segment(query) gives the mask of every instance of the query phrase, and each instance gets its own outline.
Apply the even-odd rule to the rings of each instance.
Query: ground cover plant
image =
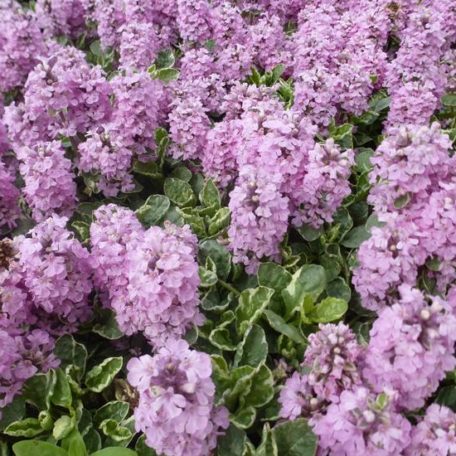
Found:
[[[44,0],[28,1],[0,0],[0,456],[19,456],[435,456],[456,455],[456,157],[456,3],[452,0]]]

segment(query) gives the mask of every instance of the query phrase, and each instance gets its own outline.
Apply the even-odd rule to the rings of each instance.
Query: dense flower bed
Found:
[[[456,155],[456,3],[452,0],[165,0],[0,0],[0,454],[7,456],[314,456],[456,456]]]

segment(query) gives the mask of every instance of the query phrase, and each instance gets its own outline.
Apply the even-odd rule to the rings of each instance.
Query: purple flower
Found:
[[[46,55],[47,51],[43,36],[35,19],[31,11],[23,10],[19,3],[12,1],[4,1],[0,6],[0,12],[2,16],[2,26],[0,30],[0,73],[2,76],[0,82],[0,92],[6,92],[15,88],[21,87],[25,81],[29,72],[33,69],[40,57]]]
[[[357,342],[354,334],[343,322],[337,325],[332,324],[320,325],[319,331],[309,336],[309,345],[306,350],[303,364],[311,369],[307,376],[308,382],[319,399],[337,403],[343,390],[348,390],[362,383],[358,366],[362,363],[362,349]]]
[[[456,453],[456,431],[455,426],[456,420],[456,416],[454,412],[445,406],[440,406],[436,404],[432,404],[427,408],[426,413],[422,420],[412,429],[411,438],[411,445],[406,450],[404,454],[407,456],[433,456],[450,455]]]
[[[309,379],[307,375],[303,375],[297,372],[294,372],[291,377],[287,379],[282,389],[278,400],[281,406],[280,413],[280,417],[293,420],[301,416],[310,417],[313,413],[318,412],[322,405],[322,401],[316,394],[309,382]]]
[[[138,239],[132,242],[127,247],[128,276],[127,301],[122,298],[113,300],[112,305],[117,314],[117,319],[122,330],[128,335],[142,330],[146,337],[156,346],[163,346],[169,338],[181,338],[193,324],[202,324],[202,317],[198,309],[199,298],[198,293],[199,280],[198,267],[195,257],[196,251],[196,239],[187,226],[180,228],[170,224],[165,224],[165,228],[151,227]]]
[[[320,453],[324,455],[345,456],[361,455],[386,456],[397,456],[410,445],[411,424],[402,416],[394,411],[394,397],[384,391],[378,396],[371,393],[365,387],[358,387],[353,390],[342,391],[339,402],[329,405],[325,415],[316,414],[309,422],[319,439]]]
[[[456,337],[456,319],[450,306],[438,297],[427,298],[418,290],[403,285],[398,288],[402,296],[398,303],[381,311],[371,330],[369,345],[366,352],[363,373],[365,380],[370,383],[374,391],[380,392],[386,387],[394,389],[398,392],[397,405],[407,410],[412,410],[423,406],[426,398],[434,392],[447,371],[452,370],[456,365],[456,359],[453,354]]]
[[[153,356],[145,355],[130,360],[127,366],[128,372],[128,381],[139,391],[139,403],[134,413],[137,430],[145,433],[147,445],[166,456],[205,456],[215,448],[218,435],[222,434],[222,430],[228,427],[228,411],[224,408],[214,406],[215,387],[211,378],[212,369],[211,358],[207,354],[189,349],[188,344],[182,340],[170,342]]]
[[[33,324],[57,334],[61,334],[76,329],[79,324],[88,320],[91,315],[88,298],[92,290],[91,269],[89,263],[89,252],[75,239],[73,234],[64,227],[68,219],[54,215],[37,225],[25,236],[16,237],[12,245],[14,256],[8,260],[8,269],[0,273],[0,289],[2,289],[2,312],[11,320],[17,321],[17,325],[24,324]]]
[[[25,146],[17,151],[17,155],[21,163],[19,169],[25,183],[23,191],[27,202],[32,209],[34,220],[41,221],[55,213],[66,216],[70,216],[74,209],[76,201],[76,186],[71,168],[72,164],[70,160],[66,158],[64,150],[58,141],[38,142],[32,147]]]
[[[16,222],[21,213],[18,205],[18,201],[20,193],[18,189],[14,184],[15,178],[13,174],[13,170],[8,168],[0,158],[0,229],[10,229],[16,227]]]
[[[246,264],[248,272],[253,272],[257,269],[259,260],[265,257],[280,259],[279,245],[285,235],[288,225],[289,210],[288,205],[288,199],[280,193],[280,186],[282,182],[282,176],[250,165],[246,165],[241,168],[234,190],[230,194],[231,225],[228,231],[230,242],[230,247],[234,254],[234,261]]]

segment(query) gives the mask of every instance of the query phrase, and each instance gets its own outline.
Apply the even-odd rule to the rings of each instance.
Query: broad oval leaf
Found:
[[[50,443],[36,440],[27,440],[18,442],[13,445],[13,451],[16,456],[33,456],[37,455],[42,456],[68,456],[67,452],[63,449],[56,446]]]
[[[167,197],[175,204],[180,207],[194,206],[196,199],[190,184],[182,180],[175,178],[167,178],[164,183],[164,192]]]
[[[170,207],[170,202],[169,198],[163,195],[151,195],[140,208],[136,210],[136,214],[141,223],[147,228],[158,224],[164,217],[166,213]]]
[[[319,323],[326,323],[341,319],[348,309],[348,304],[345,300],[333,297],[327,297],[315,306],[314,310],[310,316],[313,321]]]
[[[358,248],[362,243],[370,238],[370,234],[368,230],[367,230],[365,226],[359,226],[352,229],[342,241],[340,244],[347,248]]]
[[[112,401],[105,404],[96,411],[93,418],[94,423],[98,425],[103,421],[107,419],[111,419],[116,421],[120,423],[127,416],[129,409],[129,405],[127,402],[119,401]]]
[[[244,334],[249,326],[255,323],[260,317],[263,312],[267,307],[275,291],[269,288],[261,286],[257,288],[244,290],[239,297],[239,304],[236,310],[236,326],[240,335]]]
[[[271,327],[280,333],[285,335],[291,340],[299,344],[304,345],[306,344],[306,340],[295,327],[288,324],[278,315],[272,311],[268,310],[264,310],[264,314],[268,321]]]
[[[294,456],[315,456],[317,449],[317,439],[305,419],[298,419],[293,421],[287,421],[274,427],[272,432],[276,442],[279,455]]]
[[[220,194],[216,186],[212,180],[208,179],[205,183],[199,195],[199,198],[202,205],[206,207],[213,207],[218,209],[220,206]]]
[[[67,409],[71,407],[72,403],[72,395],[69,382],[65,373],[60,369],[56,369],[56,381],[54,389],[51,396],[51,402],[55,405],[67,408]]]
[[[256,416],[256,410],[253,406],[249,406],[239,410],[235,414],[231,416],[231,422],[238,427],[242,429],[247,429],[252,425],[255,420]]]
[[[20,421],[16,421],[7,426],[3,432],[7,435],[15,437],[24,437],[28,438],[33,437],[43,432],[44,430],[41,426],[40,421],[36,418],[26,418]]]
[[[78,379],[80,379],[84,373],[87,359],[87,351],[85,346],[75,341],[75,339],[70,335],[62,335],[56,342],[54,350],[55,355],[61,360],[60,367],[64,368],[69,365],[74,365],[78,372]]]
[[[55,421],[52,434],[55,440],[60,440],[68,436],[74,428],[74,422],[69,415],[64,415]]]
[[[244,446],[246,439],[246,435],[244,431],[238,428],[233,424],[231,424],[224,434],[218,438],[217,445],[217,456],[243,456]]]
[[[326,285],[326,274],[323,266],[310,264],[302,266],[292,277],[292,279],[288,286],[281,292],[286,306],[286,313],[285,318],[289,317],[300,310],[306,298],[310,301],[311,305],[325,289]]]
[[[245,334],[243,341],[238,345],[235,356],[233,366],[236,367],[240,365],[249,365],[253,367],[256,367],[265,361],[268,353],[268,345],[266,339],[265,333],[262,327],[257,325],[254,325],[249,328]]]
[[[267,262],[261,264],[257,273],[259,285],[268,287],[280,292],[281,291],[288,286],[292,279],[292,275],[283,267],[275,263],[271,262]]]
[[[85,383],[88,388],[92,391],[97,392],[101,392],[112,382],[114,378],[121,369],[123,365],[123,361],[122,357],[112,357],[106,359],[100,364],[92,368],[87,374],[85,379]]]

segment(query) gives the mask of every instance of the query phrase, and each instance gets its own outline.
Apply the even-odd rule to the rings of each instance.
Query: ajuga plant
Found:
[[[0,455],[5,456],[443,456],[456,455],[456,161],[456,3],[451,0],[236,0],[0,0]]]

